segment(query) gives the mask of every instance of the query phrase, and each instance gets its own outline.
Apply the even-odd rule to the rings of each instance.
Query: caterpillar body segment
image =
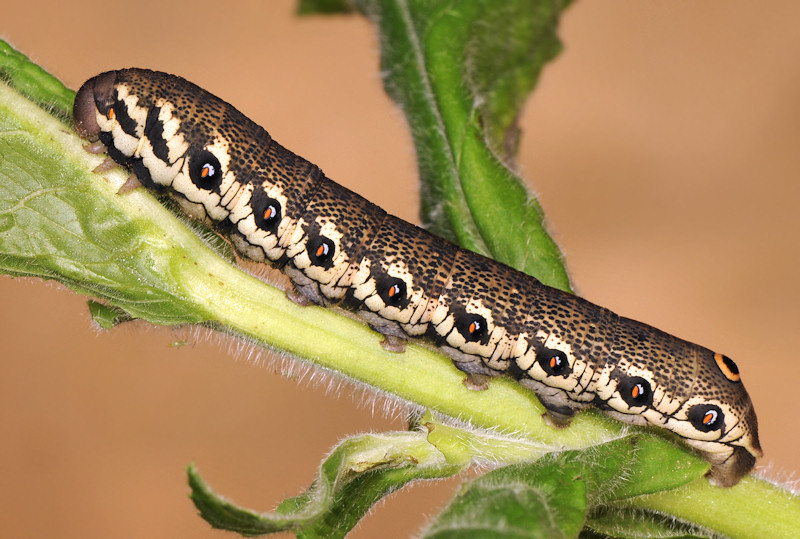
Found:
[[[131,169],[146,188],[171,196],[189,216],[204,222],[228,239],[243,258],[271,264],[284,272],[295,286],[289,296],[322,305],[339,305],[352,311],[385,337],[384,346],[401,352],[407,339],[426,339],[450,357],[476,387],[483,387],[491,376],[509,376],[536,393],[555,423],[564,424],[579,410],[592,405],[627,423],[660,426],[677,434],[711,463],[710,479],[720,486],[734,486],[762,454],[758,439],[756,414],[732,359],[553,288],[507,266],[458,247],[396,217],[326,177],[318,167],[277,144],[266,131],[229,104],[180,77],[141,69],[127,69],[100,74],[86,82],[75,97],[74,114],[77,131],[90,140],[100,139],[113,160]]]

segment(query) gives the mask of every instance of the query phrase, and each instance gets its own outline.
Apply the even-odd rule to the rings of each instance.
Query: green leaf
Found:
[[[579,537],[587,539],[597,537],[616,537],[650,539],[684,539],[709,537],[709,531],[698,527],[680,522],[672,518],[646,511],[628,509],[604,508],[593,512]]]
[[[455,500],[427,531],[424,538],[488,537],[555,538],[576,536],[582,525],[586,507],[584,482],[563,480],[560,472],[543,477],[527,466],[513,466],[494,471],[472,482]]]
[[[355,11],[351,2],[347,0],[299,0],[297,11],[298,15],[325,14],[323,15],[338,14],[347,14]]]
[[[538,78],[542,66],[561,50],[555,31],[560,14],[569,2],[554,0],[513,0],[498,3],[490,0],[440,1],[419,0],[403,1],[362,0],[357,5],[376,23],[381,44],[381,65],[387,91],[401,106],[408,119],[415,143],[422,187],[422,220],[432,232],[452,240],[467,249],[489,256],[534,276],[546,284],[569,291],[569,282],[561,260],[561,253],[545,229],[542,209],[512,168],[517,138],[516,119],[523,103]]]
[[[165,241],[159,245],[162,232],[154,231],[154,221],[140,218],[139,194],[129,197],[117,196],[115,187],[88,172],[102,160],[85,153],[78,138],[65,133],[66,126],[48,116],[5,85],[0,85],[0,227],[0,269],[10,275],[35,276],[47,279],[55,278],[79,293],[105,298],[134,317],[144,317],[158,324],[197,323],[208,319],[169,282],[170,269],[158,255],[159,249],[168,248]],[[172,219],[167,210],[161,210],[162,217]]]
[[[75,92],[65,87],[61,82],[4,41],[0,40],[0,79],[5,81],[19,92],[40,105],[54,115],[65,121],[70,121]]]
[[[497,537],[576,537],[583,527],[588,512],[626,498],[657,490],[673,488],[689,481],[705,470],[703,463],[690,463],[691,473],[686,468],[685,458],[681,451],[663,451],[660,440],[647,435],[624,438],[584,450],[550,454],[535,462],[507,466],[493,471],[470,483],[432,525],[425,536],[430,538],[480,536],[484,533]],[[653,474],[654,450],[663,473]]]
[[[109,329],[123,322],[132,320],[129,315],[120,309],[100,303],[100,302],[89,300],[88,305],[92,319],[103,329]]]
[[[607,503],[677,488],[699,478],[708,470],[708,464],[698,459],[688,458],[685,451],[670,444],[664,444],[663,439],[650,435],[642,435],[628,438],[625,444],[619,443],[615,446],[606,443],[607,448],[616,447],[618,451],[624,451],[629,454],[620,455],[619,459],[625,459],[624,481],[612,485],[606,484],[602,490],[602,503]],[[592,450],[588,450],[589,458],[593,458]]]
[[[424,432],[399,432],[395,433],[361,435],[344,440],[322,463],[317,478],[310,488],[300,495],[283,501],[273,513],[258,513],[238,507],[213,493],[192,466],[187,470],[192,491],[191,496],[202,517],[214,527],[238,532],[244,535],[258,535],[282,531],[294,531],[298,537],[342,537],[353,527],[375,502],[413,480],[448,477],[461,470],[464,464],[450,464],[436,446],[428,442]]]
[[[212,526],[251,535],[291,530],[300,536],[317,537],[338,537],[349,531],[376,501],[413,480],[448,477],[459,472],[476,460],[496,460],[502,457],[507,462],[527,462],[541,457],[547,450],[542,445],[531,441],[514,439],[483,431],[472,431],[445,425],[436,421],[428,411],[420,421],[424,426],[419,431],[361,435],[344,440],[321,465],[319,474],[313,485],[301,495],[283,501],[273,513],[261,514],[237,506],[212,492],[193,467],[189,467],[189,480],[192,490],[192,498],[203,516]]]

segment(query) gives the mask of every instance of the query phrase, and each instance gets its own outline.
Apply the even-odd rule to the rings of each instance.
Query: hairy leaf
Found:
[[[381,48],[381,65],[387,92],[401,105],[410,125],[417,152],[422,198],[422,218],[430,230],[469,249],[513,266],[554,287],[569,290],[569,283],[559,250],[544,228],[543,211],[514,170],[514,155],[517,144],[516,119],[544,64],[561,50],[555,33],[560,14],[569,2],[558,0],[511,0],[497,3],[491,0],[436,1],[420,0],[363,0],[356,3],[377,25]]]
[[[652,490],[670,489],[688,482],[706,469],[702,463],[687,463],[681,450],[664,451],[658,440],[649,436],[635,436],[607,443],[585,450],[550,454],[535,462],[507,466],[493,471],[471,482],[433,523],[424,537],[432,538],[481,536],[481,529],[497,537],[576,537],[582,528],[588,512]],[[652,467],[653,451],[657,451],[662,472],[654,475]]]
[[[344,440],[322,463],[316,480],[308,490],[296,497],[284,500],[273,513],[258,513],[238,507],[213,493],[192,466],[188,470],[193,500],[203,517],[214,527],[238,532],[244,535],[257,535],[281,531],[293,531],[300,537],[342,537],[353,527],[375,502],[413,480],[447,477],[461,470],[465,464],[452,464],[436,446],[428,442],[423,432],[400,432],[394,433],[361,435]]]

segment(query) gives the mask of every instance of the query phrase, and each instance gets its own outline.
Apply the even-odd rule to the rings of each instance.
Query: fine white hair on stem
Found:
[[[322,391],[327,395],[339,396],[346,394],[358,406],[369,409],[373,415],[381,414],[391,420],[401,420],[407,417],[409,406],[416,407],[396,396],[343,375],[334,371],[298,358],[286,352],[267,348],[255,341],[242,336],[200,325],[191,325],[172,329],[176,338],[184,342],[194,343],[209,342],[234,359],[261,368],[266,368],[289,379]]]

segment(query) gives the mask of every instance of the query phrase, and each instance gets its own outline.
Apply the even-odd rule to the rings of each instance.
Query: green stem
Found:
[[[712,486],[702,477],[677,489],[639,497],[630,501],[631,506],[677,516],[683,520],[699,524],[718,533],[731,537],[752,538],[794,538],[800,536],[800,497],[765,480],[749,476],[734,487],[725,489]]]

